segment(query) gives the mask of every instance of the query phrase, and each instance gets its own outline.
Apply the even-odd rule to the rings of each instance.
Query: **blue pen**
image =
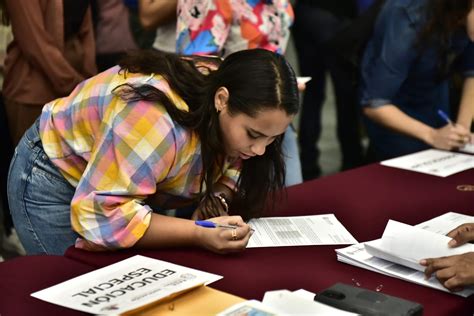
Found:
[[[232,229],[236,229],[240,226],[234,225],[226,225],[215,223],[211,221],[205,220],[196,220],[195,223],[196,225],[207,228],[219,228]],[[253,232],[256,231],[252,228],[249,229]]]
[[[440,109],[439,108],[437,112],[440,117],[448,124],[454,125],[450,118],[449,117],[445,112]]]
[[[232,229],[236,229],[239,227],[235,225],[224,225],[205,220],[198,220],[194,222],[196,225],[207,228],[221,228]]]

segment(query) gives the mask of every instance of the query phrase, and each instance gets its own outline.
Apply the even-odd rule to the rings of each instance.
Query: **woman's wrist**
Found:
[[[220,192],[214,192],[213,195],[219,202],[223,208],[226,214],[227,213],[229,212],[229,203],[224,193]]]
[[[431,127],[428,127],[424,129],[421,135],[422,135],[421,140],[425,142],[427,144],[433,147],[434,147],[437,130]]]

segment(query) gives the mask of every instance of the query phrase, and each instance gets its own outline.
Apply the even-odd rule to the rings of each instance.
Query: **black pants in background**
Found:
[[[1,221],[0,225],[4,225],[6,235],[9,235],[13,226],[8,204],[7,189],[7,181],[9,165],[12,158],[14,149],[12,144],[7,122],[6,114],[5,109],[3,102],[3,98],[0,94],[0,133],[3,139],[0,143],[0,193],[1,207],[3,212],[0,216]]]
[[[311,76],[312,80],[307,83],[304,94],[300,119],[299,142],[300,147],[303,178],[307,180],[318,177],[321,171],[318,161],[320,152],[316,144],[320,137],[321,131],[321,111],[325,98],[326,78],[328,72],[333,82],[337,114],[337,136],[342,154],[341,169],[345,170],[362,165],[364,161],[364,155],[361,143],[360,128],[360,113],[357,101],[357,90],[353,84],[353,80],[335,56],[328,51],[324,44],[347,22],[330,12],[309,4],[296,2],[295,11],[295,23],[293,29],[293,35],[302,76]]]

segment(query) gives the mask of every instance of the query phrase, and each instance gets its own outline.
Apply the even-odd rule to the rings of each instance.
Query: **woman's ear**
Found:
[[[226,109],[228,104],[229,96],[229,92],[226,87],[221,87],[219,88],[218,88],[215,94],[215,104],[216,112],[218,113]]]

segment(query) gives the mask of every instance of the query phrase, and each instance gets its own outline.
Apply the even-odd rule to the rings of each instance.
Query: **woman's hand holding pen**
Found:
[[[443,121],[444,120],[447,124],[440,128],[436,129],[432,129],[431,134],[430,132],[428,143],[434,147],[440,149],[449,150],[458,149],[463,147],[472,141],[471,136],[470,130],[465,126],[461,124],[455,124],[443,110],[438,109],[437,113]]]
[[[222,216],[210,219],[208,222],[215,223],[214,227],[196,225],[196,234],[198,243],[203,247],[214,252],[222,254],[227,253],[242,251],[246,246],[252,233],[250,226],[244,222],[240,216]]]
[[[430,138],[429,144],[438,149],[449,150],[461,148],[471,141],[471,135],[469,131],[463,126],[459,124],[449,124],[437,129],[433,129]]]

